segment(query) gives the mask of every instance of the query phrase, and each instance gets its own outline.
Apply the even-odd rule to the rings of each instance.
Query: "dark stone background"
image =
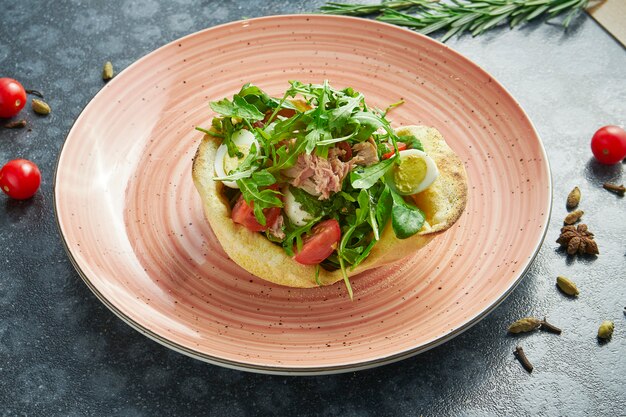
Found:
[[[54,113],[42,119],[28,109],[22,112],[33,131],[0,129],[0,163],[22,156],[38,163],[44,176],[41,191],[30,201],[16,202],[0,195],[0,330],[0,415],[59,416],[105,415],[109,416],[196,415],[235,416],[267,415],[420,416],[609,416],[626,415],[626,234],[626,200],[600,189],[602,181],[624,182],[624,164],[606,168],[592,161],[588,143],[595,129],[605,124],[626,125],[626,51],[585,14],[576,19],[566,33],[557,23],[535,23],[517,31],[502,27],[476,38],[467,35],[448,44],[472,59],[501,81],[524,106],[545,142],[554,177],[554,208],[546,241],[525,279],[507,300],[488,317],[456,339],[419,356],[377,369],[333,376],[307,377],[266,376],[219,368],[175,353],[134,331],[105,308],[81,281],[65,254],[55,225],[52,196],[53,173],[59,150],[75,118],[103,84],[99,76],[103,61],[112,60],[118,71],[158,47],[177,38],[217,24],[246,17],[314,11],[323,1],[194,1],[190,0],[162,1],[1,0],[0,5],[0,75],[19,79],[28,87],[43,90]],[[564,198],[575,184],[582,188],[585,221],[596,234],[602,254],[596,259],[569,260],[554,244],[565,213]],[[515,338],[506,335],[507,323],[526,315],[547,316],[565,329],[561,336],[539,333]],[[559,273],[575,279],[582,291],[578,300],[567,299],[555,289],[555,278]],[[606,318],[616,321],[615,337],[607,344],[599,345],[595,336],[599,323]],[[531,376],[513,358],[512,350],[520,340],[536,367]]]

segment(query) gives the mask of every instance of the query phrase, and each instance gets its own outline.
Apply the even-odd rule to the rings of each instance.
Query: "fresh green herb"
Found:
[[[238,179],[236,182],[240,189],[245,201],[253,206],[253,210],[256,220],[262,225],[266,225],[266,219],[262,209],[274,207],[283,207],[282,200],[278,197],[279,192],[271,189],[260,189],[260,187],[265,187],[274,183],[275,179],[268,171],[262,172],[254,172],[251,177]]]
[[[454,35],[469,31],[474,36],[481,34],[487,30],[507,21],[512,28],[520,24],[526,23],[540,16],[546,16],[548,20],[560,14],[567,13],[562,23],[566,29],[574,16],[587,7],[589,0],[453,0],[448,3],[416,0],[414,1],[382,1],[378,4],[373,5],[328,3],[319,9],[324,13],[346,15],[370,15],[378,13],[377,19],[389,23],[410,28],[418,31],[423,34],[430,34],[437,31],[447,30],[440,41],[444,42]],[[411,14],[398,11],[411,9]]]
[[[384,111],[382,116],[386,116],[390,110],[391,110],[405,103],[404,99],[400,99],[400,100],[387,106]]]
[[[215,137],[223,139],[224,137],[224,135],[216,132],[214,131],[208,130],[201,127],[196,126],[195,129],[196,130],[209,135]]]
[[[350,174],[350,181],[353,187],[358,189],[369,188],[381,178],[393,164],[396,158],[389,158],[373,165],[367,167],[354,169]]]
[[[422,151],[424,151],[423,146],[420,140],[418,139],[413,135],[402,135],[398,137],[400,141],[406,144],[408,149],[416,149]]]
[[[320,264],[317,264],[315,267],[315,281],[317,285],[321,287],[322,285],[322,284],[319,278],[320,270]]]
[[[347,274],[346,266],[345,265],[344,259],[340,254],[339,259],[340,267],[341,269],[345,285],[347,289],[350,299],[353,300],[353,292],[349,278]]]
[[[418,232],[422,227],[425,220],[424,213],[418,208],[413,205],[408,203],[398,194],[394,191],[390,191],[393,199],[392,214],[392,225],[395,235],[400,239],[404,239],[412,236]]]
[[[235,117],[255,121],[262,120],[265,116],[257,107],[249,103],[242,97],[236,94],[231,101],[225,98],[216,102],[210,102],[210,106],[215,112],[220,114],[225,117]]]
[[[389,0],[387,1],[382,1],[381,4],[345,4],[334,2],[327,2],[325,6],[320,7],[320,12],[327,14],[332,14],[358,16],[363,16],[377,13],[384,9],[389,9],[404,10],[427,4],[434,0],[413,0],[403,1]]]
[[[302,248],[302,236],[309,232],[313,226],[317,224],[321,219],[321,217],[316,217],[303,226],[299,227],[294,227],[289,223],[288,219],[286,220],[287,224],[287,233],[285,238],[283,241],[283,248],[289,256],[294,256],[293,248],[296,247],[299,252]]]
[[[376,206],[376,218],[377,224],[382,226],[386,225],[390,218],[392,213],[393,201],[390,189],[386,184],[382,190],[378,198]]]

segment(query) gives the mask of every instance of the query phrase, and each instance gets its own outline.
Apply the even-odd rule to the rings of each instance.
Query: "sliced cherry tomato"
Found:
[[[318,264],[331,255],[336,248],[341,238],[341,230],[338,222],[334,219],[330,219],[321,222],[314,226],[310,235],[304,238],[303,243],[302,250],[295,255],[294,260],[302,264],[309,265],[313,265]]]
[[[382,160],[387,159],[391,157],[395,154],[395,150],[393,148],[391,151],[386,153],[382,155]],[[399,151],[401,151],[407,149],[407,145],[405,143],[401,142],[397,142],[398,150]]]
[[[352,158],[352,149],[347,141],[343,141],[338,143],[335,145],[346,153],[342,156],[340,158],[344,163]]]
[[[268,208],[263,210],[266,220],[266,226],[261,225],[256,218],[253,211],[254,203],[252,200],[249,206],[245,201],[242,195],[240,195],[232,210],[231,216],[233,221],[236,223],[241,224],[250,230],[256,232],[264,231],[265,230],[276,221],[281,212],[281,207],[276,207]]]
[[[32,197],[37,191],[41,182],[41,175],[37,165],[30,161],[23,159],[18,159],[10,161],[0,169],[0,187],[9,197],[20,200]]]
[[[9,118],[17,115],[26,104],[26,92],[22,85],[16,80],[9,78],[0,78],[0,118]]]
[[[620,127],[612,125],[608,125],[603,127],[596,131],[591,140],[591,149],[596,159],[603,164],[615,164],[626,158],[626,131]]]

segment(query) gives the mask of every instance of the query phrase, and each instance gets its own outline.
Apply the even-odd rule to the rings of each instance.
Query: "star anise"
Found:
[[[597,243],[593,239],[593,233],[589,232],[586,224],[579,224],[578,226],[570,225],[566,226],[561,229],[561,234],[556,242],[565,247],[567,252],[569,255],[580,254],[590,254],[595,255],[599,254]]]

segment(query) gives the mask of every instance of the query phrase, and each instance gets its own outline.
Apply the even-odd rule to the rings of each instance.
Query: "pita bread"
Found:
[[[251,273],[265,280],[282,285],[301,288],[316,287],[315,276],[315,266],[299,264],[288,256],[280,246],[271,242],[261,233],[252,232],[231,220],[229,203],[223,192],[223,183],[213,180],[215,155],[220,143],[206,134],[195,155],[192,171],[193,180],[203,202],[205,215],[222,247],[232,260]],[[348,270],[348,275],[353,276],[373,268],[394,262],[414,253],[427,244],[439,234],[450,228],[462,214],[467,200],[467,178],[463,163],[447,144],[437,129],[423,126],[408,126],[395,130],[400,135],[412,134],[422,142],[425,152],[436,161],[440,175],[428,189],[412,197],[418,207],[425,212],[426,222],[418,234],[402,240],[396,238],[389,222],[380,239],[366,259],[352,271]],[[343,279],[341,270],[327,271],[322,268],[318,277],[323,285],[329,285]]]

